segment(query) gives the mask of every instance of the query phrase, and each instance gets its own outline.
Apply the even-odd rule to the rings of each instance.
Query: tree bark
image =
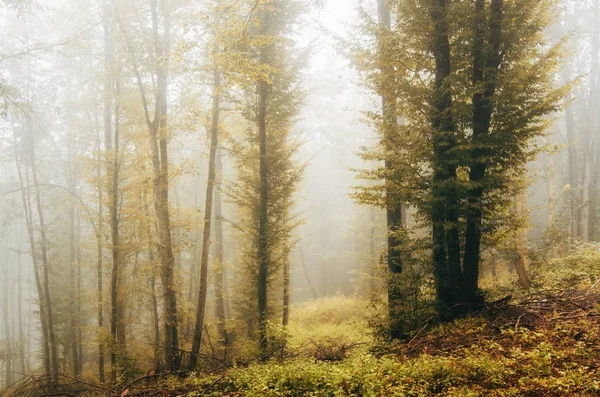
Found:
[[[290,303],[290,267],[289,252],[284,253],[283,276],[283,303],[282,324],[285,328],[289,323]]]
[[[501,44],[503,0],[492,0],[491,5],[489,23],[489,32],[485,32],[488,25],[484,0],[476,0],[474,21],[473,68],[472,84],[476,91],[472,96],[473,132],[472,140],[474,148],[471,153],[471,161],[469,179],[471,186],[469,191],[463,272],[463,280],[462,297],[465,303],[478,303],[482,300],[478,294],[479,267],[482,232],[484,185],[489,153],[485,140],[489,133],[493,108],[493,98],[498,82],[498,73],[501,62]],[[486,36],[489,40],[486,46]]]
[[[22,236],[20,231],[17,238],[18,244],[17,249],[18,253],[17,262],[17,288],[18,286],[17,296],[18,329],[19,338],[18,340],[19,354],[19,366],[20,378],[24,377],[26,373],[25,358],[26,360],[25,351],[25,337],[23,323],[23,302],[22,285],[23,281],[22,276]]]
[[[387,243],[388,287],[388,313],[390,321],[390,335],[392,339],[402,339],[405,335],[405,326],[401,320],[404,298],[399,278],[403,270],[403,263],[399,247],[401,243],[397,234],[403,226],[402,211],[402,202],[395,192],[391,182],[387,180],[386,199]],[[382,64],[380,71],[382,78],[381,100],[383,129],[383,141],[387,153],[392,153],[397,150],[394,137],[397,124],[396,105],[396,98],[390,92],[394,84],[393,67],[387,66],[388,44],[380,39],[378,44]],[[391,30],[391,17],[390,10],[385,0],[378,0],[378,14],[379,22],[387,31]],[[385,163],[385,168],[389,173],[393,173],[394,165],[388,154]]]
[[[9,387],[13,382],[13,371],[12,367],[13,361],[13,343],[10,326],[12,322],[10,318],[9,301],[10,277],[9,260],[10,256],[8,246],[4,255],[3,256],[3,273],[4,283],[3,287],[4,291],[3,302],[3,306],[4,340],[6,348],[6,356],[4,360],[5,364],[5,377],[4,384]]]
[[[75,203],[72,196],[69,200],[69,229],[68,233],[69,241],[69,260],[70,298],[69,307],[70,327],[69,334],[71,353],[72,367],[73,376],[77,379],[82,375],[79,373],[80,365],[80,360],[77,341],[78,317],[76,311],[76,272],[75,231]],[[76,188],[76,179],[74,167],[73,136],[68,136],[68,145],[68,179],[69,191],[74,195]]]
[[[447,313],[444,308],[451,307],[456,302],[457,288],[460,282],[460,250],[458,238],[458,223],[456,190],[454,186],[456,175],[456,164],[453,158],[452,149],[456,146],[455,127],[452,112],[452,100],[450,87],[447,79],[451,73],[451,59],[449,39],[449,28],[447,18],[447,0],[433,0],[430,11],[434,28],[433,35],[433,49],[435,60],[435,86],[433,94],[433,114],[432,118],[433,136],[433,169],[432,204],[431,215],[432,221],[433,261],[437,300],[442,304],[441,313]]]
[[[594,18],[591,41],[591,61],[590,84],[590,95],[588,107],[588,121],[587,132],[589,136],[588,160],[589,164],[589,184],[588,193],[589,197],[588,212],[588,237],[590,241],[596,241],[597,237],[598,203],[597,195],[599,167],[600,165],[600,156],[598,156],[597,151],[600,146],[597,135],[598,115],[598,106],[599,70],[598,70],[600,43],[600,0],[595,0],[593,4]]]
[[[156,278],[153,271],[151,273],[150,288],[152,311],[152,316],[154,335],[154,360],[155,370],[159,371],[161,367],[160,348],[160,330],[158,306],[158,302],[156,292]],[[152,247],[153,236],[152,235],[152,229],[149,221],[146,224],[146,231],[145,229],[146,236],[149,246],[148,254],[151,268],[153,268],[155,264],[155,257],[154,250]],[[151,219],[147,198],[147,193],[145,190],[142,196],[144,204],[143,210],[148,220]]]
[[[220,103],[220,74],[215,65],[213,76],[214,82],[213,93],[210,152],[209,159],[208,178],[206,191],[202,247],[200,269],[200,284],[193,340],[192,349],[190,357],[189,368],[192,369],[196,368],[204,326],[204,320],[206,308],[206,301],[208,281],[208,262],[209,258],[213,200],[216,173],[215,168],[217,145],[218,147],[218,134]]]
[[[215,209],[215,235],[216,239],[215,244],[215,259],[217,267],[216,271],[215,280],[216,310],[218,331],[222,341],[227,345],[227,335],[225,327],[226,314],[225,311],[225,295],[226,297],[225,282],[224,249],[222,211],[222,201],[221,194],[223,169],[222,154],[222,147],[218,146],[216,152],[216,168],[215,195],[214,201]]]
[[[116,379],[118,367],[118,356],[125,347],[122,329],[119,325],[122,320],[120,316],[122,312],[121,306],[123,303],[119,292],[120,284],[121,261],[119,227],[119,202],[118,198],[119,180],[119,119],[120,112],[118,101],[115,101],[114,108],[114,134],[110,134],[111,130],[106,130],[107,135],[105,136],[106,142],[107,170],[109,174],[108,189],[111,241],[112,264],[111,271],[111,319],[110,323],[111,339],[111,378],[114,383]],[[119,95],[119,80],[115,79],[115,96]]]
[[[43,285],[46,309],[48,334],[52,372],[52,379],[55,383],[58,382],[59,370],[58,364],[57,347],[53,323],[54,323],[50,290],[50,268],[47,255],[47,243],[45,225],[40,192],[38,180],[36,163],[35,158],[35,145],[33,133],[29,124],[27,129],[29,148],[28,152],[31,169],[35,195],[40,231],[43,274]]]
[[[270,265],[270,258],[268,214],[269,194],[268,179],[269,175],[267,153],[267,108],[270,90],[269,82],[262,78],[258,83],[258,112],[257,116],[259,149],[259,205],[258,212],[259,218],[257,258],[258,262],[258,277],[257,281],[258,299],[258,313],[259,345],[261,352],[265,352],[268,344],[267,326],[268,316],[267,310],[268,272]],[[268,35],[270,30],[269,10],[264,9],[261,16],[260,29],[262,35]],[[270,64],[270,45],[263,45],[260,49],[260,63],[265,66]]]
[[[517,232],[517,239],[515,267],[521,287],[526,288],[530,288],[531,284],[527,273],[526,266],[527,260],[525,244],[525,231],[520,227]],[[515,203],[515,209],[517,213],[524,212],[524,210],[527,205],[525,194],[521,191],[516,198]]]
[[[30,197],[30,190],[27,154],[24,152],[27,151],[25,138],[23,144],[22,153],[24,157],[26,172],[26,177],[24,182],[19,155],[18,146],[15,127],[13,125],[13,140],[15,155],[15,161],[21,192],[22,205],[24,210],[28,235],[34,275],[36,287],[38,295],[40,322],[42,334],[42,348],[44,368],[46,376],[51,376],[50,352],[48,338],[47,317],[46,313],[45,298],[39,272],[39,262],[37,252],[33,223],[33,215]]]

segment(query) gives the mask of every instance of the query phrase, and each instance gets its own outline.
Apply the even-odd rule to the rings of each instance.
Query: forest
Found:
[[[0,171],[0,395],[29,397],[238,396],[600,396],[600,0],[0,0]]]

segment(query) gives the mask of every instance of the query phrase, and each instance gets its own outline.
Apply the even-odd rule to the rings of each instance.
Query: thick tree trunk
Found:
[[[452,151],[456,143],[454,132],[455,128],[452,113],[452,99],[449,84],[447,79],[451,72],[450,48],[447,15],[447,0],[433,0],[430,12],[434,28],[433,35],[433,47],[435,59],[435,88],[433,94],[433,115],[432,119],[434,156],[433,161],[433,183],[432,190],[433,198],[431,214],[432,222],[433,256],[434,275],[436,288],[436,296],[441,305],[442,313],[447,313],[445,309],[453,306],[456,301],[457,290],[460,280],[460,250],[458,238],[458,223],[456,190],[454,185],[456,177],[456,165]]]
[[[473,95],[472,101],[473,115],[473,146],[469,178],[472,185],[469,192],[467,218],[467,225],[465,237],[465,252],[463,268],[463,280],[462,297],[466,303],[478,303],[481,299],[478,294],[479,267],[482,232],[482,206],[484,194],[483,181],[485,177],[489,152],[486,147],[485,140],[489,133],[493,109],[492,100],[496,90],[498,79],[498,72],[501,62],[501,41],[503,0],[492,0],[491,5],[489,23],[489,32],[486,32],[487,20],[484,0],[476,0],[474,24],[473,65],[472,85],[477,90]],[[486,46],[486,36],[489,40]]]
[[[208,178],[206,192],[203,231],[203,237],[200,268],[200,284],[192,348],[190,357],[189,368],[192,369],[196,368],[199,353],[204,325],[204,320],[206,309],[206,301],[208,281],[208,262],[209,258],[213,200],[216,170],[215,172],[216,153],[218,144],[218,134],[220,103],[220,73],[215,69],[213,76],[214,80],[211,131],[211,139],[209,161]]]

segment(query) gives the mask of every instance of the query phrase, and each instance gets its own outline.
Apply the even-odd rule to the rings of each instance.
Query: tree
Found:
[[[156,82],[156,90],[154,107],[152,115],[144,84],[133,45],[119,16],[117,16],[117,21],[130,56],[131,67],[135,76],[142,103],[152,156],[153,184],[153,198],[158,230],[158,241],[157,250],[161,265],[161,276],[165,314],[165,364],[168,370],[176,370],[181,366],[179,348],[177,312],[177,295],[175,290],[174,273],[174,258],[169,209],[169,175],[167,107],[167,100],[171,21],[168,1],[162,0],[159,8],[156,0],[149,0],[151,18],[153,55],[152,57],[154,65],[151,70]],[[162,36],[159,31],[162,20]]]
[[[232,142],[232,151],[235,155],[238,182],[230,185],[228,193],[243,214],[236,227],[245,234],[245,282],[250,283],[251,292],[243,296],[250,331],[256,325],[260,350],[266,352],[268,345],[268,322],[272,312],[269,301],[269,290],[274,279],[286,270],[292,245],[291,234],[298,221],[292,213],[294,194],[301,179],[304,167],[298,164],[295,158],[300,142],[291,137],[291,129],[303,99],[300,77],[301,68],[306,52],[295,58],[292,52],[293,42],[288,35],[298,15],[298,3],[291,1],[276,0],[272,1],[258,1],[251,10],[248,20],[247,45],[251,50],[251,58],[245,60],[244,66],[251,68],[238,71],[245,79],[235,80],[244,89],[243,98],[235,99],[240,105],[240,111],[248,124],[244,139]],[[254,302],[258,302],[256,314],[251,314]]]
[[[208,263],[210,248],[210,240],[213,211],[213,201],[216,177],[216,158],[219,142],[219,125],[221,89],[221,73],[218,66],[215,61],[213,68],[213,73],[212,106],[210,132],[210,148],[208,174],[208,179],[206,189],[201,258],[200,269],[200,284],[192,348],[190,359],[189,368],[196,368],[204,326],[204,322],[208,281]],[[215,53],[218,51],[218,47],[214,49]]]
[[[388,45],[392,45],[384,64],[392,65],[398,93],[398,111],[407,123],[399,128],[393,148],[387,148],[381,143],[362,155],[367,160],[385,161],[391,155],[395,159],[393,172],[383,166],[361,171],[360,176],[378,184],[361,188],[355,196],[362,202],[387,207],[386,193],[392,185],[397,195],[416,209],[417,227],[429,225],[431,232],[432,267],[440,315],[448,319],[460,314],[471,305],[480,303],[478,277],[483,237],[502,226],[495,214],[499,209],[508,207],[519,180],[526,170],[526,164],[540,151],[535,139],[545,134],[549,115],[559,110],[570,85],[557,86],[553,77],[559,63],[563,42],[551,44],[543,31],[551,22],[552,1],[466,1],[430,0],[425,7],[410,1],[397,1],[391,9],[397,25]],[[371,60],[374,49],[362,46],[364,41],[353,46],[355,58],[367,83],[377,88],[377,74],[381,69]],[[378,117],[371,114],[371,119],[378,123]],[[541,19],[533,15],[545,15]]]

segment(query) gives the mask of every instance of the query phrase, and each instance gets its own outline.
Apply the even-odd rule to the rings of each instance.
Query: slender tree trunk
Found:
[[[372,206],[370,210],[370,221],[371,223],[369,241],[369,245],[371,264],[369,271],[369,290],[371,296],[374,296],[376,292],[376,277],[377,273],[378,261],[376,249],[376,244],[375,233],[376,229],[375,218],[375,207]]]
[[[214,247],[215,249],[215,262],[217,268],[215,278],[215,289],[217,324],[220,337],[223,342],[227,345],[227,336],[225,326],[226,315],[225,310],[225,298],[226,294],[225,287],[224,247],[223,242],[222,202],[221,194],[223,166],[222,161],[222,148],[218,146],[216,152],[216,176],[214,197],[215,215],[215,235],[216,239]]]
[[[160,328],[158,306],[158,301],[156,291],[156,278],[154,272],[151,271],[150,288],[152,311],[152,316],[154,335],[154,362],[156,371],[160,370],[161,366],[160,343]],[[148,221],[145,232],[149,247],[148,251],[151,268],[154,268],[155,264],[155,256],[152,243],[153,239],[152,229]],[[145,190],[142,195],[144,204],[143,210],[148,220],[151,219],[147,198],[147,193]]]
[[[104,329],[103,308],[103,223],[103,194],[102,183],[100,180],[102,175],[101,144],[100,134],[98,134],[97,142],[98,150],[97,176],[98,180],[98,227],[96,239],[97,239],[97,302],[98,330],[99,334],[98,345],[98,365],[99,379],[101,383],[105,382],[105,373],[103,333]],[[112,34],[112,27],[107,0],[103,0],[104,62],[103,112],[105,143],[106,152],[108,152],[108,147],[112,133],[112,108],[113,96],[112,87],[113,73]]]
[[[22,286],[23,282],[22,275],[22,238],[21,231],[19,231],[17,239],[18,243],[17,250],[18,254],[17,261],[17,266],[18,270],[17,275],[18,278],[17,283],[18,290],[17,295],[18,330],[19,362],[20,379],[24,377],[26,372],[25,359],[25,339],[23,323],[23,299]]]
[[[403,270],[403,264],[400,249],[401,242],[397,234],[403,226],[402,211],[402,201],[395,193],[391,181],[387,181],[386,202],[387,237],[388,293],[388,312],[390,323],[390,335],[392,339],[399,339],[405,336],[405,325],[402,320],[402,310],[404,298],[399,278]],[[383,128],[383,139],[386,151],[391,153],[396,150],[395,138],[397,123],[396,97],[392,93],[394,72],[387,59],[390,55],[388,44],[380,40],[379,47],[383,86],[381,93]],[[385,0],[378,0],[378,10],[379,22],[387,31],[391,30],[391,19],[390,10]],[[385,158],[385,168],[390,174],[395,166],[390,158]]]
[[[82,317],[82,287],[81,266],[82,262],[81,257],[81,210],[77,209],[75,241],[76,247],[76,264],[77,262],[76,275],[77,279],[76,282],[77,286],[76,303],[77,316],[78,320],[77,337],[77,347],[79,360],[78,371],[79,377],[83,372],[83,338],[82,327],[79,325]]]
[[[289,252],[284,252],[283,277],[283,303],[282,324],[285,328],[289,323],[290,301],[290,267]]]
[[[75,204],[72,196],[69,201],[69,255],[70,300],[69,305],[70,315],[69,313],[70,321],[69,340],[71,351],[71,358],[73,375],[76,379],[80,377],[79,369],[80,365],[77,342],[77,314],[75,309],[76,293],[75,266],[76,268],[75,239]],[[69,137],[68,149],[69,151],[68,178],[69,189],[74,195],[76,185],[73,161],[74,161],[72,142],[72,137]]]
[[[118,361],[118,356],[125,347],[122,327],[119,326],[122,320],[118,316],[123,313],[121,306],[123,303],[121,299],[120,288],[121,256],[120,251],[119,220],[119,215],[118,211],[119,205],[118,195],[119,183],[119,117],[120,111],[117,99],[114,106],[114,136],[106,135],[106,149],[109,178],[108,189],[111,241],[112,262],[111,273],[111,321],[110,325],[111,337],[111,378],[113,382],[116,381]],[[118,98],[119,90],[119,80],[115,80],[115,94]],[[106,134],[110,134],[111,130],[106,130]]]
[[[578,157],[576,143],[577,139],[576,132],[576,125],[573,105],[568,100],[565,110],[565,124],[567,136],[568,152],[568,180],[569,186],[568,199],[570,227],[570,234],[568,244],[570,250],[575,242],[580,236],[580,214],[578,189],[580,188],[577,175],[577,161]],[[562,83],[565,84],[571,80],[568,61],[562,73]]]
[[[198,256],[201,244],[201,236],[199,231],[197,228],[194,233],[191,263],[190,262],[188,281],[189,279],[187,298],[187,300],[194,309],[197,309],[197,299],[196,292],[199,288],[197,289],[198,276],[197,272]],[[194,187],[195,194],[194,195],[194,207],[199,209],[199,195],[198,193],[200,189],[200,173],[198,173]],[[192,334],[195,319],[191,315],[186,324],[184,334],[186,339],[190,339]]]
[[[520,228],[517,232],[516,250],[517,256],[515,263],[515,267],[521,287],[525,288],[529,288],[531,285],[526,268],[527,264],[527,260],[525,242],[526,237],[524,228]],[[515,209],[517,213],[524,213],[527,205],[526,197],[524,192],[520,192],[516,198],[515,203]]]
[[[97,260],[96,264],[97,280],[97,304],[98,334],[98,369],[99,379],[101,383],[105,383],[104,352],[103,333],[104,329],[103,308],[103,221],[103,192],[101,178],[102,161],[100,153],[101,149],[100,139],[99,135],[97,139],[98,152],[97,165],[98,193],[97,199],[98,203],[98,216],[96,240],[96,250]],[[111,122],[109,121],[109,127]]]
[[[58,363],[57,346],[53,324],[54,322],[50,290],[50,272],[47,254],[47,243],[45,226],[40,192],[37,174],[37,170],[35,158],[35,145],[33,133],[28,125],[29,141],[29,149],[28,153],[30,157],[29,161],[30,163],[34,188],[40,231],[42,259],[43,273],[43,284],[45,300],[47,320],[48,337],[50,348],[50,352],[52,371],[52,378],[54,382],[58,382],[59,370]]]
[[[5,380],[4,384],[9,387],[13,382],[13,370],[12,366],[13,362],[13,343],[10,326],[12,322],[10,318],[10,313],[9,306],[10,308],[9,297],[10,276],[9,261],[10,257],[8,249],[7,247],[3,256],[4,262],[2,265],[4,268],[4,283],[3,287],[4,291],[3,302],[3,312],[4,334],[4,338],[7,354],[5,358]]]
[[[311,292],[311,295],[313,300],[318,298],[318,295],[313,283],[309,275],[304,254],[303,246],[301,242],[300,247],[300,249],[299,247],[301,263],[306,280],[308,285]]]
[[[167,0],[161,0],[163,28],[163,37],[160,38],[157,5],[157,0],[150,0],[152,15],[152,25],[157,63],[156,68],[157,84],[155,114],[154,120],[149,124],[154,176],[154,205],[158,222],[159,240],[160,244],[158,250],[161,261],[161,275],[165,313],[165,363],[168,370],[177,370],[180,366],[180,360],[178,336],[177,303],[174,275],[174,257],[170,223],[169,206],[169,165],[167,143],[168,136],[167,107],[168,72],[169,68],[168,55],[170,48],[170,11],[167,7]]]
[[[268,272],[270,265],[269,229],[268,220],[269,193],[268,180],[269,175],[267,153],[267,107],[270,90],[269,84],[264,78],[258,82],[258,120],[259,162],[259,203],[258,248],[257,252],[258,268],[257,288],[258,292],[258,312],[259,346],[262,353],[266,351],[268,342],[267,327],[268,315],[267,310]],[[262,35],[268,35],[270,30],[269,11],[265,9],[262,13],[260,30]],[[265,66],[270,64],[270,46],[262,46],[260,50],[260,63]]]
[[[197,267],[199,247],[201,246],[200,234],[197,230],[194,234],[194,244],[192,248],[192,255],[188,278],[189,280],[187,300],[194,309],[197,305],[197,298],[195,292],[198,276],[196,269]],[[186,339],[189,339],[192,333],[193,324],[192,323],[196,319],[190,318],[187,322],[186,327],[184,332]],[[199,185],[196,185],[196,188],[199,188]]]
[[[597,198],[598,178],[600,162],[600,156],[597,155],[597,151],[600,146],[598,142],[597,130],[599,105],[598,107],[599,75],[598,65],[599,63],[600,39],[600,0],[594,0],[593,6],[594,14],[594,19],[591,37],[591,61],[590,84],[590,95],[588,107],[588,121],[587,132],[589,135],[589,154],[588,158],[589,166],[589,174],[590,178],[588,192],[589,197],[588,212],[588,236],[590,241],[596,241],[597,237],[596,234],[598,214],[598,200]]]
[[[150,117],[150,111],[143,80],[138,67],[133,46],[127,37],[125,30],[117,14],[117,22],[123,34],[126,46],[133,59],[133,68],[143,107],[145,119],[148,129],[153,175],[153,185],[154,207],[157,221],[158,237],[158,254],[161,264],[161,278],[163,289],[165,336],[165,364],[168,370],[178,370],[181,364],[178,336],[177,299],[174,276],[174,259],[169,210],[169,178],[167,102],[171,20],[167,0],[161,0],[163,33],[161,38],[159,31],[159,17],[157,7],[157,0],[149,0],[150,4],[155,57],[156,89],[154,113],[154,118]]]
[[[50,377],[51,373],[50,352],[48,338],[47,317],[46,313],[45,298],[39,273],[39,265],[33,223],[33,215],[30,197],[30,191],[28,165],[25,142],[23,142],[24,147],[22,148],[24,157],[26,172],[26,178],[24,182],[21,166],[15,127],[13,125],[13,140],[15,155],[15,160],[21,191],[21,196],[26,222],[31,254],[35,282],[38,295],[40,322],[42,334],[42,349],[45,374]]]
[[[208,281],[208,264],[210,248],[210,241],[213,200],[216,172],[215,168],[216,164],[216,154],[218,143],[218,135],[220,104],[220,74],[215,65],[215,70],[213,74],[214,81],[211,129],[211,139],[209,161],[208,178],[206,191],[202,247],[200,267],[200,285],[192,348],[189,365],[189,369],[194,369],[197,364],[198,356],[201,344],[201,340],[204,327],[204,320],[206,309],[206,301]]]

